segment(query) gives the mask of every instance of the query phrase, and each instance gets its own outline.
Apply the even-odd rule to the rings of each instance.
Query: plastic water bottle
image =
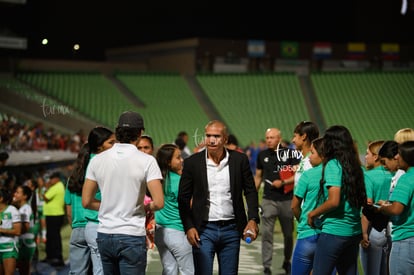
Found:
[[[252,238],[250,237],[254,234],[251,230],[247,230],[245,233],[245,235],[247,235],[245,239],[245,241],[248,245],[249,244],[252,242]]]

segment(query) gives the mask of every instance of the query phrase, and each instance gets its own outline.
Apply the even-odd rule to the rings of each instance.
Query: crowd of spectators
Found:
[[[42,122],[39,122],[32,124],[25,123],[12,116],[0,114],[1,118],[0,131],[0,149],[8,151],[22,151],[57,150],[68,150],[72,152],[78,152],[81,146],[87,138],[81,130],[73,134],[67,134],[61,133],[52,128],[46,128]]]

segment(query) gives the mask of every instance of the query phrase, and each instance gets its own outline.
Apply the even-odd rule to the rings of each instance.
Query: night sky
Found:
[[[395,0],[302,1],[250,1],[246,2],[224,1],[217,2],[207,1],[195,1],[191,4],[184,5],[181,1],[174,1],[165,2],[153,1],[146,3],[140,0],[95,1],[89,0],[80,1],[54,0],[28,0],[25,6],[7,7],[7,14],[2,13],[0,17],[0,27],[20,36],[27,37],[29,49],[20,55],[27,57],[103,60],[105,48],[118,47],[192,37],[240,39],[289,40],[301,41],[362,42],[372,43],[393,42],[414,42],[414,16],[412,11],[405,15],[400,15],[401,1]],[[73,43],[79,43],[82,49],[74,56],[72,49]],[[42,38],[49,38],[49,43],[47,47],[41,45]]]

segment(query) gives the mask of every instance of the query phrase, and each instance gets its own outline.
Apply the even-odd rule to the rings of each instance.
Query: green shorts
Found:
[[[1,247],[3,251],[2,251],[0,251],[0,260],[9,259],[9,258],[13,258],[17,259],[18,257],[18,251],[16,246],[12,243],[8,243],[6,244],[2,244],[2,247]],[[3,250],[8,250],[6,251]]]

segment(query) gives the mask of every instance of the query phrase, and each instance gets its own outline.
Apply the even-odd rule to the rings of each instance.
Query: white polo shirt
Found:
[[[124,234],[138,236],[146,236],[145,221],[144,198],[146,191],[146,183],[156,179],[162,179],[162,175],[155,158],[138,150],[135,145],[122,143],[116,143],[113,147],[95,156],[89,164],[87,169],[86,178],[97,182],[102,196],[98,217],[99,221],[98,232],[110,234]]]

